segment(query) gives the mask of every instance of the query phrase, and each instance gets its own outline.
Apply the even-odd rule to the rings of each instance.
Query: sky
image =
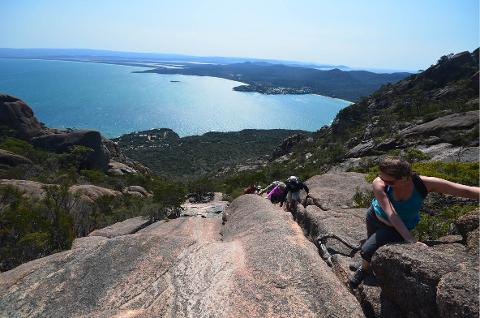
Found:
[[[443,55],[467,50],[471,51],[479,46],[479,0],[473,0],[244,0],[240,1],[222,0],[12,0],[0,0],[0,48],[78,48],[141,52],[172,53],[205,56],[220,56],[277,59],[372,68],[382,68],[414,71],[427,68],[434,63]]]

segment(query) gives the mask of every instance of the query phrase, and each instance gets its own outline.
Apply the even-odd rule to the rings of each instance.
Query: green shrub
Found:
[[[372,191],[363,192],[357,187],[353,197],[352,199],[355,206],[355,207],[364,208],[368,208],[371,204],[371,202],[374,197],[374,195]]]
[[[29,143],[23,140],[11,137],[5,137],[0,144],[0,148],[14,153],[26,157],[36,163],[41,163],[49,157],[57,155],[35,147]]]
[[[33,146],[29,143],[25,141],[16,138],[10,137],[6,137],[0,144],[0,149],[2,149],[18,154],[18,155],[27,156],[32,152],[33,148]]]
[[[475,186],[479,186],[479,162],[451,162],[447,163],[441,162],[421,162],[412,164],[412,169],[421,175],[442,178],[450,181],[467,185]]]
[[[99,170],[81,169],[80,171],[80,175],[84,176],[87,180],[89,182],[96,185],[105,184],[107,184],[110,178],[104,173],[103,172]]]
[[[153,222],[166,219],[172,216],[177,217],[182,209],[179,207],[172,207],[166,206],[160,203],[153,203],[151,204],[145,205],[142,209],[142,215],[149,217],[150,221]]]
[[[435,240],[443,236],[455,233],[453,229],[453,224],[459,217],[472,211],[477,208],[477,205],[460,205],[456,204],[444,208],[439,214],[432,216],[425,214],[421,214],[421,219],[419,223],[413,231],[413,232],[417,239],[422,241],[427,240]]]
[[[179,208],[185,200],[185,188],[183,184],[167,179],[157,179],[153,187],[153,201],[160,204],[165,207],[170,208]]]
[[[48,189],[46,198],[41,200],[29,199],[22,196],[20,192],[8,187],[2,187],[0,190],[0,243],[0,271],[8,270],[24,262],[53,253],[70,248],[73,240],[73,223],[71,217],[65,209],[66,205],[59,190]]]
[[[415,148],[408,148],[404,150],[404,157],[407,161],[412,163],[415,162],[431,159],[429,158],[431,157],[420,150]]]

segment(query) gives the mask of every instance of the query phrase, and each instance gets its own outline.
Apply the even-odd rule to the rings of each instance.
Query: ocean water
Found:
[[[171,128],[181,136],[202,134],[209,131],[236,131],[249,128],[260,129],[271,129],[278,128],[314,131],[331,122],[339,110],[351,103],[347,101],[316,95],[264,95],[257,93],[236,92],[231,89],[243,83],[218,78],[180,75],[163,75],[151,73],[132,73],[146,68],[138,67],[82,62],[10,59],[0,59],[0,92],[13,95],[25,101],[33,110],[36,116],[49,127],[64,128],[85,128],[98,130],[107,137],[115,137],[126,133],[154,128]]]

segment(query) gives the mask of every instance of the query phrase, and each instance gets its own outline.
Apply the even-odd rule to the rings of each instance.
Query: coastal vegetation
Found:
[[[249,129],[236,132],[211,132],[198,136],[189,136],[180,138],[175,132],[169,129],[155,129],[151,130],[127,134],[113,140],[117,142],[125,154],[129,157],[143,163],[158,174],[177,179],[193,179],[205,176],[214,176],[228,173],[229,169],[238,166],[243,166],[249,169],[264,165],[276,147],[287,137],[297,134],[310,135],[309,132],[298,130],[286,130],[282,129],[262,130]]]

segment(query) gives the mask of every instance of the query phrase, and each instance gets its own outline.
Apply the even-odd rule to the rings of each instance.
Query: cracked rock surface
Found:
[[[234,200],[228,210],[228,220],[224,226],[220,217],[201,218],[195,217],[186,217],[155,223],[134,233],[110,238],[93,236],[76,243],[72,249],[27,263],[7,272],[0,273],[0,316],[13,317],[362,317],[363,313],[359,303],[337,279],[318,254],[314,245],[305,238],[299,226],[292,220],[292,216],[257,195],[246,195]]]

